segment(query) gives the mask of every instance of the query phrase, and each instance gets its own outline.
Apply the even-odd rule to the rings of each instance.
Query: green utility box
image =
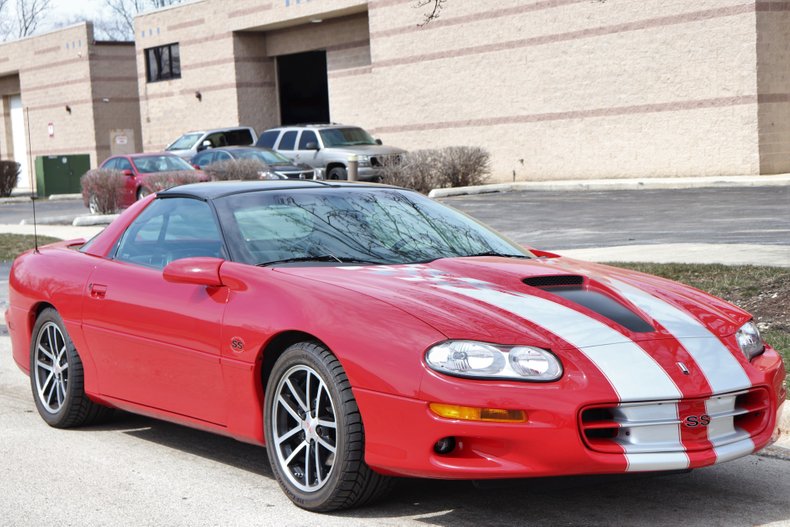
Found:
[[[81,192],[80,179],[90,168],[90,156],[86,154],[77,154],[73,155],[61,155],[39,156],[35,158],[36,184],[37,196],[46,197],[55,194],[72,194]]]

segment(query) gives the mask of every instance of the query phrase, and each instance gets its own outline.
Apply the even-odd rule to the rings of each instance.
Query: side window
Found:
[[[153,201],[129,226],[122,237],[115,255],[116,260],[159,269],[163,268],[172,261],[182,258],[204,256],[225,258],[220,235],[213,212],[208,204],[200,200],[185,198],[164,198]]]
[[[228,161],[232,159],[230,155],[226,152],[220,151],[215,153],[215,157],[212,162],[215,162]]]
[[[128,159],[124,158],[117,158],[116,161],[115,168],[122,171],[127,170],[132,170],[132,168],[131,164]]]
[[[248,129],[238,129],[236,130],[231,130],[226,133],[227,139],[229,145],[240,145],[244,146],[253,144],[253,137],[251,133]]]
[[[284,133],[279,143],[278,150],[292,150],[294,149],[297,132],[296,130],[292,130]]]
[[[224,132],[218,132],[208,135],[204,141],[208,140],[213,148],[227,146],[227,139]]]
[[[210,164],[210,160],[213,155],[213,152],[203,152],[198,154],[192,159],[191,163],[201,167],[206,166]]]
[[[269,148],[273,148],[277,138],[280,132],[279,130],[273,130],[262,133],[256,144],[257,146],[261,146]]]
[[[303,130],[299,142],[299,150],[307,150],[307,143],[313,143],[318,144],[318,141],[315,132],[308,130]]]
[[[116,169],[118,158],[111,158],[113,159],[106,160],[102,166],[101,165],[101,169],[109,170],[113,170]]]

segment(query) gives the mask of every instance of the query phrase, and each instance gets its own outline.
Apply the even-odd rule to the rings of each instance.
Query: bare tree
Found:
[[[104,3],[111,13],[111,18],[106,20],[97,21],[97,26],[100,31],[110,38],[121,40],[132,40],[134,37],[134,17],[138,14],[147,11],[181,3],[183,0],[104,0]]]
[[[420,9],[426,6],[429,6],[430,11],[424,14],[423,22],[418,26],[423,26],[434,20],[439,18],[442,10],[447,0],[417,0],[414,8]]]
[[[47,12],[50,8],[51,0],[16,0],[16,38],[22,38],[33,34],[45,17]]]

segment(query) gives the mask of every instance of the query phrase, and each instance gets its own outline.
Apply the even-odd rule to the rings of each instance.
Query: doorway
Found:
[[[327,78],[327,70],[326,51],[312,51],[277,57],[277,68],[281,124],[286,125],[304,123],[330,123]]]

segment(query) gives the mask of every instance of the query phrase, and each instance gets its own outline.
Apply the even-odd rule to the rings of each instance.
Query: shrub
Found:
[[[487,150],[480,147],[456,146],[441,149],[438,154],[439,162],[438,166],[440,185],[444,187],[455,187],[479,185],[486,181],[490,173],[490,155]]]
[[[226,180],[255,180],[262,179],[261,174],[269,171],[269,166],[257,159],[241,159],[237,160],[229,160],[217,162],[207,166],[203,169],[210,179],[215,181]]]
[[[486,181],[490,172],[490,155],[485,149],[478,147],[448,147],[440,149],[428,149],[409,152],[403,155],[399,161],[392,160],[386,163],[382,170],[382,180],[386,183],[413,189],[423,193],[427,193],[434,188],[479,185]]]
[[[127,177],[121,171],[102,169],[96,169],[86,172],[80,179],[83,201],[86,207],[89,207],[92,213],[107,214],[113,213],[118,211],[122,203],[125,181]]]
[[[149,193],[158,192],[179,185],[206,181],[206,175],[200,172],[184,170],[185,171],[174,171],[146,174],[142,185],[143,189]]]
[[[399,160],[392,158],[386,161],[381,170],[381,176],[384,183],[413,189],[426,194],[432,189],[440,186],[439,175],[436,169],[438,164],[437,155],[438,150],[416,150],[402,155]]]
[[[5,197],[10,196],[12,191],[17,184],[18,176],[21,170],[21,165],[15,161],[9,160],[2,160],[0,163],[0,196]]]

